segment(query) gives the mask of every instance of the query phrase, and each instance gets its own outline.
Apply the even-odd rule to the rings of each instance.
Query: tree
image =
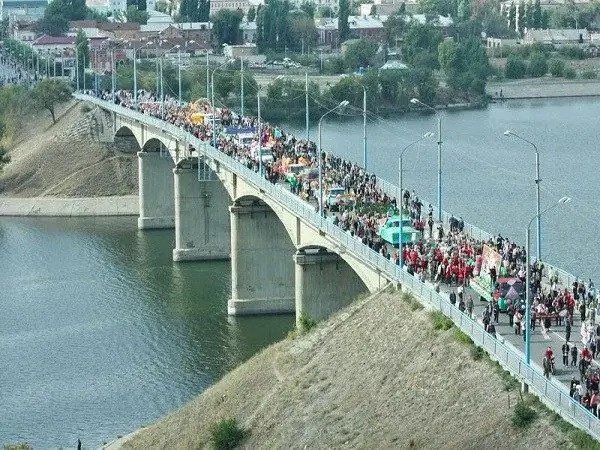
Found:
[[[548,62],[548,69],[552,76],[555,77],[562,77],[565,69],[565,63],[562,59],[554,58]]]
[[[81,81],[85,75],[85,68],[90,61],[89,52],[89,44],[86,36],[84,32],[78,28],[75,42],[76,50],[76,55],[78,59],[77,64],[78,75]]]
[[[513,1],[510,5],[508,12],[508,18],[507,16],[508,21],[508,25],[511,30],[517,30],[516,20],[517,14],[517,10],[515,5]]]
[[[318,11],[318,16],[322,18],[332,18],[334,15],[332,8],[329,6],[320,6],[317,11]]]
[[[207,22],[209,21],[210,9],[210,1],[208,0],[199,0],[197,8],[197,13],[195,17],[195,21],[198,22]]]
[[[507,22],[507,18],[499,14],[492,12],[482,20],[482,29],[488,37],[505,38],[513,38],[517,37],[514,27],[510,28]]]
[[[254,6],[251,6],[248,11],[247,16],[247,21],[250,22],[254,22],[254,21],[256,17],[256,10]]]
[[[338,31],[339,41],[343,42],[348,39],[350,34],[350,30],[348,20],[350,13],[350,8],[348,0],[339,0],[338,25]]]
[[[458,65],[461,63],[460,58],[459,51],[459,47],[457,43],[452,40],[445,40],[439,44],[438,49],[438,60],[441,68],[446,72],[459,69]]]
[[[63,16],[59,15],[46,15],[39,20],[36,28],[39,33],[46,34],[52,36],[59,36],[64,34],[68,31],[69,27],[69,23],[67,18]]]
[[[533,27],[533,5],[531,1],[528,1],[524,6],[524,27],[529,28]]]
[[[437,53],[438,49],[438,45],[442,42],[443,38],[441,31],[434,26],[429,24],[424,25],[418,24],[411,24],[408,28],[404,36],[404,43],[402,48],[402,52],[409,65],[426,67],[430,69],[434,69],[438,67]]]
[[[522,57],[512,54],[508,57],[505,70],[505,74],[507,78],[514,79],[519,79],[524,77],[526,73],[527,67],[525,62]]]
[[[231,44],[237,44],[239,37],[239,26],[243,17],[243,13],[240,9],[235,11],[226,9],[220,9],[214,16],[212,21],[213,23],[213,34],[219,47],[224,43]]]
[[[361,67],[367,67],[371,65],[373,59],[377,53],[378,45],[370,40],[365,39],[361,39],[355,42],[354,42],[348,46],[344,55],[344,61],[346,66],[350,71],[354,71]]]
[[[301,4],[300,9],[302,11],[306,13],[310,18],[314,19],[315,15],[315,4],[312,2],[308,2],[306,1]]]
[[[391,46],[396,44],[397,40],[401,38],[404,34],[407,25],[403,14],[395,14],[388,17],[388,20],[384,24],[384,37],[387,44]]]
[[[86,19],[88,11],[85,0],[71,0],[71,5],[69,17],[70,20],[82,20]]]
[[[290,29],[290,47],[292,50],[301,51],[302,47],[315,46],[318,42],[319,35],[315,25],[314,19],[313,19],[305,13],[296,10],[289,13]]]
[[[60,80],[50,78],[48,79],[43,79],[36,84],[33,91],[33,96],[39,106],[49,111],[52,117],[53,123],[56,123],[55,112],[55,107],[59,104],[68,101],[71,97],[71,90],[68,84]]]
[[[188,21],[192,22],[198,14],[198,0],[181,0],[179,10],[179,14],[182,21]]]
[[[471,9],[470,0],[460,0],[458,3],[457,15],[459,20],[464,21],[468,20],[471,16]]]
[[[536,29],[540,29],[542,26],[542,13],[541,4],[540,0],[535,0],[535,2],[533,8],[532,18],[533,20],[532,27]]]
[[[518,33],[522,33],[525,26],[525,7],[524,3],[520,3],[517,8],[517,20],[516,18]]]
[[[532,77],[541,77],[545,76],[548,71],[548,65],[546,57],[543,53],[535,53],[530,56],[529,61],[529,75]]]
[[[133,22],[141,24],[146,24],[149,16],[147,11],[139,10],[137,6],[133,5],[127,6],[126,14],[126,18],[127,22]]]
[[[164,14],[170,14],[170,7],[168,3],[164,0],[158,0],[156,3],[156,10]]]

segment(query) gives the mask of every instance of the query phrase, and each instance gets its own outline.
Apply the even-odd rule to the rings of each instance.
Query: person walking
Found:
[[[569,361],[570,347],[568,341],[562,345],[563,367],[564,365],[565,367],[569,365]]]
[[[571,366],[577,366],[578,349],[575,343],[573,343],[573,345],[571,348]]]
[[[455,305],[456,303],[456,293],[452,290],[449,295],[449,300],[452,305]]]
[[[466,306],[467,310],[467,312],[470,318],[473,318],[474,303],[473,302],[471,295],[469,295]]]
[[[571,331],[571,324],[568,316],[567,319],[565,322],[565,339],[568,343],[570,341]]]
[[[494,301],[493,304],[492,308],[493,312],[494,322],[497,323],[499,322],[499,306],[497,301]]]

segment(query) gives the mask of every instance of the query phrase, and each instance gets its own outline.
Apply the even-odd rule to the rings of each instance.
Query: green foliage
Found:
[[[256,8],[253,6],[252,5],[249,9],[246,17],[248,22],[252,22],[255,20],[256,16]]]
[[[520,387],[520,382],[508,371],[503,369],[501,365],[497,362],[493,362],[494,367],[496,372],[500,375],[503,385],[503,389],[506,391],[511,391]]]
[[[89,48],[89,44],[86,36],[84,32],[80,29],[77,30],[75,44],[76,52],[78,76],[82,86],[83,84],[83,79],[85,71],[85,67],[89,64],[90,59]]]
[[[2,145],[0,145],[0,171],[2,171],[3,167],[11,161],[10,155],[8,155],[8,150]]]
[[[564,68],[563,73],[563,77],[567,79],[572,79],[576,78],[576,72],[574,68],[569,66],[568,66]]]
[[[138,7],[134,5],[127,6],[127,9],[125,15],[128,22],[132,22],[145,25],[147,23],[149,16],[148,12],[143,10],[138,9]]]
[[[560,48],[558,52],[563,57],[570,59],[576,59],[581,60],[586,58],[585,52],[582,48],[575,46],[568,45]]]
[[[472,340],[468,335],[457,328],[456,327],[453,331],[453,336],[454,340],[460,343],[461,343],[469,345],[473,345],[473,341]]]
[[[311,2],[304,1],[300,6],[300,10],[304,12],[309,18],[314,19],[315,17],[316,10],[315,9],[315,3]]]
[[[517,22],[518,32],[522,34],[524,30],[526,20],[525,17],[525,4],[523,3],[519,3],[516,10],[517,16]]]
[[[69,85],[62,80],[50,79],[45,79],[38,82],[35,86],[33,91],[33,95],[38,105],[50,112],[54,123],[56,123],[55,112],[55,107],[59,104],[70,100],[71,96],[71,89]]]
[[[583,431],[578,429],[576,429],[571,432],[570,439],[575,448],[579,449],[592,450],[600,450],[600,443]]]
[[[243,18],[243,14],[241,10],[220,9],[214,16],[212,20],[213,24],[213,35],[217,42],[217,44],[220,48],[224,43],[229,44],[234,44],[238,43],[240,34],[239,30],[239,26]]]
[[[514,30],[516,30],[516,27],[517,9],[515,4],[513,0],[510,5],[507,17],[508,21],[508,25],[509,29]]]
[[[291,7],[288,1],[280,0],[271,0],[265,6],[258,9],[256,21],[257,29],[256,39],[258,48],[262,52],[268,49],[279,51],[283,51],[286,46],[290,47],[297,44],[292,42],[291,28],[289,14]]]
[[[506,17],[499,14],[491,10],[490,13],[485,15],[485,16],[482,20],[482,30],[487,34],[485,35],[500,38],[516,38],[518,35],[514,29],[509,27]]]
[[[484,351],[481,347],[474,345],[470,348],[470,354],[473,360],[477,361],[482,359],[486,353]]]
[[[427,24],[425,25],[413,24],[408,27],[404,37],[404,43],[402,48],[402,52],[409,66],[414,67],[425,67],[429,69],[435,69],[439,67],[437,57],[438,47],[443,39],[441,32],[435,26]]]
[[[20,443],[18,444],[8,444],[3,446],[4,450],[31,450],[33,449],[32,445],[31,445],[27,443]]]
[[[434,330],[445,331],[451,329],[454,325],[453,321],[449,318],[439,311],[434,311],[430,313],[433,324]]]
[[[595,79],[597,78],[597,74],[596,71],[592,70],[585,70],[580,75],[582,79]]]
[[[344,57],[344,61],[347,68],[351,72],[356,70],[360,67],[366,68],[372,64],[378,49],[378,45],[374,42],[366,39],[360,39],[348,45]]]
[[[39,20],[37,28],[39,32],[54,36],[63,34],[67,32],[69,21],[74,20],[84,20],[88,15],[88,8],[86,7],[85,0],[54,0],[49,3],[44,12],[44,16]]]
[[[545,76],[548,71],[548,65],[547,60],[544,54],[540,53],[535,53],[530,56],[529,61],[528,70],[530,77],[541,77]]]
[[[298,11],[292,11],[289,15],[290,31],[290,45],[287,47],[293,51],[301,52],[302,48],[314,47],[318,44],[319,34],[315,25],[314,19],[304,12]]]
[[[555,58],[553,58],[549,60],[548,65],[548,69],[552,76],[555,77],[562,77],[564,72],[565,66],[565,62],[561,59]]]
[[[522,57],[515,55],[511,54],[507,60],[505,71],[505,76],[510,79],[517,79],[524,78],[526,74],[527,70],[527,66],[525,61]]]
[[[519,401],[515,407],[513,416],[511,420],[513,425],[518,428],[525,429],[529,427],[535,420],[537,418],[538,414],[534,409],[526,405],[524,401]]]
[[[418,5],[419,12],[431,16],[441,15],[445,16],[450,15],[454,17],[457,15],[457,7],[458,3],[457,0],[419,0]]]
[[[402,295],[402,300],[408,304],[411,311],[416,311],[424,309],[424,307],[422,303],[415,299],[415,297],[411,294],[407,292],[403,292]]]
[[[348,0],[339,0],[338,21],[338,31],[339,41],[343,42],[349,38],[350,34],[350,30],[348,20],[350,13],[350,6]]]
[[[453,70],[459,66],[461,62],[459,52],[459,47],[457,43],[453,40],[445,40],[439,44],[438,49],[438,58],[441,69],[447,72]]]
[[[246,430],[245,430],[239,426],[235,418],[224,419],[213,425],[210,430],[214,450],[228,450],[233,449],[240,444],[246,434]]]
[[[300,328],[302,332],[308,332],[312,329],[317,325],[317,323],[307,312],[303,310],[301,313],[299,321]]]
[[[402,14],[395,14],[389,16],[387,22],[384,22],[384,38],[389,46],[395,46],[398,39],[399,39],[403,36],[407,26],[406,22]]]

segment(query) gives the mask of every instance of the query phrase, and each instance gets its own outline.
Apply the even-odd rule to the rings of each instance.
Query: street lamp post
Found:
[[[258,151],[259,169],[259,173],[262,177],[263,173],[262,147],[262,135],[261,130],[262,126],[261,121],[261,108],[260,89],[260,85],[257,92],[257,111],[258,127],[257,131],[258,137]],[[278,81],[284,78],[284,75],[278,75],[272,82]]]
[[[153,43],[152,41],[148,41],[147,43],[142,46],[136,49],[134,47],[133,58],[133,78],[134,88],[133,86],[134,92],[134,106],[135,110],[138,110],[137,91],[137,52],[141,50],[143,48]]]
[[[308,72],[306,72],[305,75],[305,118],[306,136],[306,140],[308,143],[310,139],[309,122],[310,117],[309,114],[309,100],[308,79]]]
[[[227,61],[212,70],[210,79],[211,81],[211,98],[212,120],[213,148],[217,149],[216,142],[216,122],[215,117],[216,113],[214,95],[214,73],[221,68],[229,64],[234,61],[232,59],[228,59]]]
[[[79,46],[78,44],[75,48],[76,52],[76,65],[75,63],[76,69],[76,83],[77,91],[81,90],[80,89],[79,70],[78,63],[79,65],[79,57],[78,50]]]
[[[525,363],[529,365],[531,360],[531,315],[530,274],[531,269],[530,252],[530,228],[533,221],[541,215],[546,213],[558,206],[570,202],[570,197],[562,197],[556,202],[541,212],[536,214],[528,223],[526,230],[526,302],[525,309],[526,307],[525,316],[526,329],[525,340]]]
[[[412,98],[411,101],[412,104],[417,104],[421,105],[430,110],[434,112],[437,118],[438,132],[438,157],[437,196],[437,204],[438,211],[437,218],[438,222],[442,223],[442,136],[441,117],[438,111],[434,108],[422,102],[416,98]]]
[[[240,73],[241,81],[240,79],[241,84],[240,109],[240,113],[243,118],[244,116],[244,69],[243,50],[240,59],[241,69]]]
[[[396,200],[400,202],[399,210],[400,222],[399,242],[400,264],[401,268],[403,264],[403,228],[402,223],[403,219],[402,204],[403,182],[403,156],[406,150],[425,139],[426,139],[434,135],[432,132],[427,132],[420,138],[412,142],[404,147],[400,153],[399,158],[399,170],[398,174],[399,178],[399,184],[400,194],[398,199]]]
[[[317,147],[318,167],[318,191],[319,215],[322,224],[323,214],[323,186],[322,153],[322,122],[325,117],[331,113],[341,108],[345,107],[350,103],[346,100],[344,100],[338,104],[338,105],[324,113],[319,120],[318,125],[318,143]]]
[[[541,260],[542,256],[541,247],[541,229],[540,196],[540,171],[539,150],[537,146],[532,142],[509,130],[504,132],[504,136],[512,136],[525,142],[529,144],[534,148],[535,154],[536,173],[536,177],[534,181],[536,185],[536,192],[537,214],[536,213],[537,221],[536,225],[537,241],[537,261]]]

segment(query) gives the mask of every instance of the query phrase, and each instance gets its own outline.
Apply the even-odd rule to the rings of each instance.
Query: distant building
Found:
[[[134,39],[138,37],[140,30],[140,26],[138,23],[130,22],[125,23],[121,22],[98,22],[97,27],[98,25],[99,34],[103,36],[115,39]]]
[[[0,19],[9,19],[9,21],[36,21],[43,17],[46,8],[49,2],[46,0],[0,0]]]
[[[75,41],[75,37],[71,36],[53,36],[43,35],[33,41],[31,45],[32,49],[38,53],[62,54],[74,50]]]
[[[89,38],[93,38],[101,36],[100,31],[98,27],[98,22],[95,20],[82,20],[78,21],[69,21],[69,33],[77,33],[77,31],[81,29],[85,35]]]
[[[264,0],[210,0],[210,14],[211,18],[215,14],[222,9],[235,10],[239,9],[246,15],[251,7],[257,8],[260,5],[264,5]]]
[[[377,42],[383,41],[384,35],[384,24],[388,16],[380,15],[370,16],[349,16],[348,21],[351,35],[371,40]]]
[[[166,14],[153,10],[148,10],[148,19],[146,25],[140,25],[140,32],[152,32],[157,33],[163,31],[174,23],[173,19],[170,15]]]
[[[525,44],[539,43],[553,45],[556,47],[567,45],[572,45],[589,44],[591,40],[590,34],[587,29],[547,29],[543,30],[531,29],[525,31],[522,41]]]
[[[36,22],[9,21],[9,25],[10,35],[11,38],[26,43],[30,43],[35,40],[37,36],[36,27]]]
[[[327,46],[331,48],[338,48],[338,23],[337,19],[329,18],[321,18],[319,19],[315,19],[315,26],[317,31],[319,35],[319,45],[323,46]]]
[[[239,26],[242,38],[242,43],[256,43],[256,37],[257,27],[256,22],[243,21]]]
[[[411,0],[407,1],[399,0],[373,0],[373,3],[364,3],[360,5],[360,16],[370,15],[373,7],[375,7],[375,14],[384,15],[392,15],[397,13],[404,3],[405,12],[410,14],[417,13],[419,4],[417,0]]]
[[[226,57],[231,58],[239,58],[245,55],[253,55],[257,53],[257,48],[255,44],[230,45],[227,44],[223,46],[223,53]]]

